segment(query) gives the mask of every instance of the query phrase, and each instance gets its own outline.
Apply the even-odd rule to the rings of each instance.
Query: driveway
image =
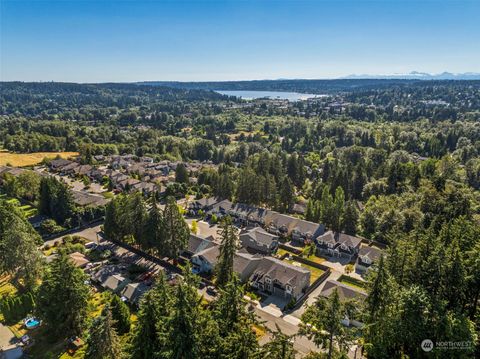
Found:
[[[197,220],[197,233],[196,234],[200,236],[205,238],[206,237],[213,236],[214,240],[219,242],[221,237],[219,233],[220,229],[218,225],[210,225],[207,221]],[[186,221],[189,226],[191,226],[192,221],[196,220],[197,219],[191,218],[187,218]]]
[[[0,349],[6,348],[11,346],[11,345],[15,343],[16,339],[16,338],[9,328],[1,323],[0,324]]]

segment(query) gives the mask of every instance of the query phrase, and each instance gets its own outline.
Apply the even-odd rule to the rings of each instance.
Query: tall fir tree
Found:
[[[121,347],[120,340],[115,330],[115,322],[112,317],[112,313],[110,309],[110,305],[106,304],[100,316],[94,319],[89,331],[89,336],[87,340],[87,349],[85,355],[85,359],[117,359],[121,357]]]
[[[131,323],[130,318],[130,311],[129,307],[125,304],[119,296],[115,294],[111,296],[109,304],[112,317],[114,321],[114,327],[119,335],[127,334],[130,330]]]
[[[221,243],[219,247],[219,254],[217,264],[215,269],[217,285],[221,287],[228,283],[233,277],[233,263],[238,244],[237,236],[230,217],[227,216],[223,218],[221,225]]]
[[[189,228],[182,215],[174,198],[169,196],[163,213],[164,226],[164,254],[170,258],[175,259],[180,255],[181,251],[185,249],[187,245],[190,234]]]
[[[88,286],[85,284],[87,277],[81,269],[76,267],[64,251],[60,251],[55,259],[51,262],[50,267],[39,289],[37,296],[37,310],[40,317],[48,327],[49,331],[54,337],[80,335],[85,326],[85,322],[87,317],[87,307],[90,290]]]
[[[147,359],[156,358],[161,351],[164,350],[169,331],[167,324],[172,311],[173,299],[170,288],[167,284],[164,275],[160,273],[155,285],[151,290],[144,294],[141,300],[138,314],[138,318],[132,337],[131,355],[133,359]]]

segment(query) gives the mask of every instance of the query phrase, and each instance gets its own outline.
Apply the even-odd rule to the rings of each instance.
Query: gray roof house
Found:
[[[356,263],[356,269],[361,272],[367,271],[371,266],[373,264],[378,260],[382,254],[382,252],[379,248],[368,246],[362,246],[358,253],[358,257]]]
[[[86,192],[71,190],[72,195],[73,199],[76,204],[80,206],[90,206],[94,207],[101,206],[105,206],[108,202],[108,200],[104,197],[100,195],[91,194]]]
[[[273,211],[269,211],[265,218],[265,224],[267,231],[274,234],[286,236],[290,234],[292,229],[296,223],[299,219]]]
[[[191,233],[188,242],[187,247],[184,251],[184,252],[187,256],[191,256],[204,250],[213,247],[217,245],[214,242],[207,238]]]
[[[298,220],[293,224],[291,232],[292,240],[303,242],[307,240],[315,240],[319,236],[323,234],[325,229],[324,225],[316,223],[303,220]]]
[[[362,239],[357,237],[337,232],[328,231],[316,239],[317,248],[322,252],[330,256],[335,257],[343,257],[351,259],[354,256],[359,252],[360,246]]]
[[[65,159],[61,158],[59,159],[55,159],[51,161],[50,161],[49,165],[52,170],[56,171],[65,166],[71,163],[72,163],[72,161]]]
[[[237,252],[234,258],[233,269],[238,274],[241,281],[243,282],[247,281],[263,257],[257,254],[253,255],[249,253]],[[198,268],[201,273],[212,273],[214,270],[218,260],[219,252],[219,248],[218,244],[192,255],[191,261],[196,268]]]
[[[121,296],[126,298],[130,303],[134,304],[138,304],[143,294],[147,292],[150,288],[146,284],[142,283],[130,283],[125,286],[121,292]]]
[[[199,213],[197,212],[201,210],[205,212],[206,212],[212,209],[214,205],[220,202],[221,200],[215,197],[211,197],[207,198],[202,198],[194,201],[190,203],[188,207],[189,211],[192,215],[197,214]]]
[[[124,287],[130,283],[130,280],[126,278],[119,274],[115,274],[113,275],[108,277],[104,282],[100,283],[105,289],[108,289],[114,292],[118,292],[118,293],[122,291]]]
[[[305,268],[292,265],[272,257],[263,257],[258,266],[250,277],[250,282],[253,287],[259,290],[288,299],[293,298],[297,300],[301,297],[310,284],[310,278],[311,274],[309,270]]]
[[[334,290],[337,290],[339,297],[341,301],[356,299],[364,300],[367,296],[366,292],[361,291],[337,281],[333,280],[328,280],[325,284],[320,293],[321,296],[328,298],[332,294]]]
[[[259,227],[255,227],[251,229],[240,234],[239,236],[242,247],[258,252],[265,254],[271,254],[277,250],[278,244],[278,236],[269,233]]]

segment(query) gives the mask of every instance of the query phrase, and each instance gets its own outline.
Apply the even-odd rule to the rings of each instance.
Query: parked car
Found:
[[[211,286],[208,286],[206,290],[206,293],[212,296],[217,296],[218,292],[215,287]]]

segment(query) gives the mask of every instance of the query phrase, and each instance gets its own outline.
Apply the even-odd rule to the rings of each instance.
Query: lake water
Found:
[[[229,91],[217,90],[218,93],[229,96],[233,96],[248,100],[263,98],[276,99],[283,99],[293,101],[305,100],[309,98],[321,97],[325,97],[327,95],[311,94],[300,93],[292,92],[268,91],[249,91],[237,90]]]

